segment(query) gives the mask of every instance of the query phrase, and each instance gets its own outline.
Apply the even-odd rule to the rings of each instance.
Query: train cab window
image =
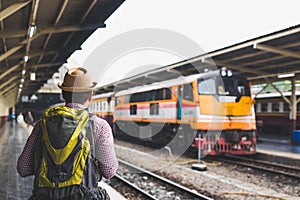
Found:
[[[244,79],[238,79],[237,86],[237,88],[239,95],[244,96],[250,96],[250,89],[248,81]]]
[[[136,115],[137,113],[137,105],[130,105],[130,115]]]
[[[261,112],[267,112],[268,110],[268,103],[261,103]]]
[[[219,85],[218,88],[218,94],[221,95],[226,95],[227,94],[225,90],[223,85]]]
[[[245,96],[245,92],[246,94],[245,90],[245,86],[238,86],[238,91],[240,95]]]
[[[193,101],[193,93],[192,84],[185,84],[183,87],[183,98],[187,100]]]
[[[216,89],[215,80],[211,78],[212,79],[200,80],[198,82],[198,93],[201,94],[209,95],[210,94],[214,94],[212,95],[216,94]]]
[[[231,78],[233,77],[227,78],[225,77],[220,80],[218,79],[216,80],[218,87],[218,94],[221,95],[236,96],[240,98],[242,96],[250,96],[250,89],[249,84],[246,80],[239,78]]]

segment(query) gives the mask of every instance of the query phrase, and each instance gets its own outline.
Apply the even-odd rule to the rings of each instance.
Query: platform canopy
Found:
[[[253,84],[257,84],[282,80],[278,78],[278,75],[294,74],[294,78],[300,80],[300,25],[289,28],[256,38],[240,43],[220,49],[179,62],[130,77],[98,88],[97,93],[102,93],[110,91],[124,89],[143,84],[147,84],[177,77],[179,75],[187,75],[202,72],[206,69],[213,68],[220,68],[225,67],[232,70],[234,74],[235,74],[250,80]]]
[[[124,0],[29,0],[25,1],[13,0],[0,0],[0,63],[0,98],[9,101],[16,101],[17,96],[30,95],[37,91],[57,71],[71,54],[76,50],[80,49],[81,44],[97,29],[105,27],[105,22],[112,13],[121,5]]]

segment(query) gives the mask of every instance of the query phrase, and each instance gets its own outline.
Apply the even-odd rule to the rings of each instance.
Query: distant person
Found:
[[[21,124],[24,123],[24,117],[22,112],[21,111],[17,117],[17,122],[19,126],[23,125]]]
[[[28,111],[26,115],[25,122],[26,120],[27,126],[28,128],[31,124],[32,127],[34,124],[34,119],[32,115],[31,111]]]
[[[9,117],[11,126],[14,126],[15,120],[16,117],[15,112],[11,112],[11,113]]]
[[[21,154],[18,160],[17,167],[18,173],[23,177],[35,175],[34,189],[33,194],[30,199],[109,199],[108,195],[104,189],[97,187],[102,175],[108,179],[113,177],[116,173],[118,167],[118,163],[114,148],[112,130],[107,122],[93,114],[89,114],[87,109],[92,99],[92,91],[96,83],[91,82],[90,78],[85,69],[81,68],[76,68],[68,70],[65,75],[63,83],[57,84],[62,90],[62,95],[65,100],[65,105],[53,107],[45,110],[42,120],[38,121],[29,137]]]

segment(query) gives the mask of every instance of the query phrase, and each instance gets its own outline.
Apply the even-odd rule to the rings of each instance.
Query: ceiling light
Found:
[[[28,29],[28,35],[30,38],[33,37],[34,33],[35,34],[37,27],[34,25],[30,25]]]
[[[23,75],[27,72],[26,71],[24,68],[22,71],[22,75]]]
[[[18,86],[21,88],[24,86],[21,84]]]
[[[24,57],[24,61],[26,64],[29,58],[28,55],[25,55]]]
[[[286,74],[282,74],[278,75],[278,78],[284,78],[293,77],[296,75],[293,73],[290,73]]]
[[[24,82],[24,78],[22,78],[21,81],[22,84]]]
[[[31,72],[30,75],[30,79],[31,81],[35,81],[36,79],[36,73],[35,72]]]

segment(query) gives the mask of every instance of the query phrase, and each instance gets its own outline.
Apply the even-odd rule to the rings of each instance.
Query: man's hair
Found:
[[[72,92],[62,91],[62,95],[66,103],[77,103],[82,104],[86,102],[89,98],[90,94],[90,91],[86,92]]]

